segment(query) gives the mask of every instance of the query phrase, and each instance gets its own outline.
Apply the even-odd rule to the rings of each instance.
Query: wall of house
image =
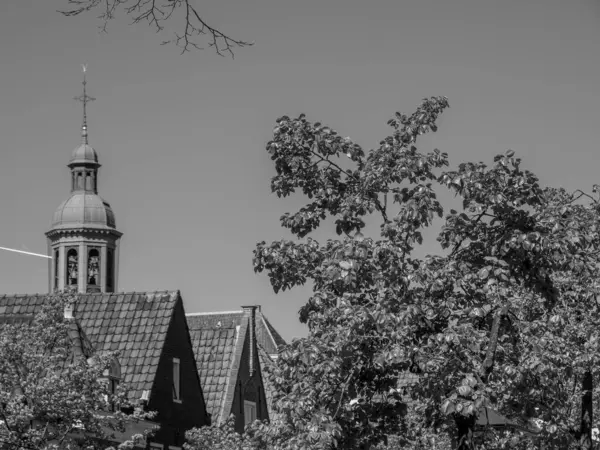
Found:
[[[232,404],[232,412],[235,416],[236,420],[235,425],[236,431],[243,432],[245,424],[244,411],[244,400],[255,402],[257,407],[257,420],[268,420],[268,413],[265,393],[261,375],[257,349],[256,346],[253,353],[254,365],[254,374],[250,375],[250,350],[249,327],[243,327],[246,328],[246,333],[234,396]]]
[[[173,314],[158,367],[148,406],[148,411],[158,411],[159,413],[154,420],[160,424],[161,428],[150,441],[164,444],[165,450],[171,445],[181,447],[185,438],[185,431],[208,424],[208,418],[201,388],[182,303],[181,299],[179,299]],[[180,358],[180,393],[181,399],[180,403],[174,401],[172,391],[173,369],[173,358]]]

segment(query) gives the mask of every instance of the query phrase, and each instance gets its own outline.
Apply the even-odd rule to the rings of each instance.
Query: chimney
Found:
[[[243,311],[245,317],[248,317],[249,321],[250,335],[250,341],[249,345],[250,349],[249,356],[249,368],[250,376],[254,376],[255,366],[255,339],[255,321],[257,308],[260,312],[260,306],[256,305],[252,305],[250,306],[242,306]]]

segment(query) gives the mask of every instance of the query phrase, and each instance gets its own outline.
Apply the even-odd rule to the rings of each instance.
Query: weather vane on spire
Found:
[[[88,144],[87,125],[87,116],[86,111],[87,103],[95,100],[95,98],[87,95],[86,90],[86,77],[87,65],[82,65],[83,73],[83,82],[82,80],[83,88],[83,94],[73,98],[76,100],[82,102],[83,106],[83,112],[82,135],[82,141],[84,144]]]

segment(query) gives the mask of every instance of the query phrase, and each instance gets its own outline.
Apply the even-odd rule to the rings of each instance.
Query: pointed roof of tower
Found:
[[[73,152],[68,165],[74,173],[71,183],[71,195],[61,203],[55,211],[53,216],[49,233],[54,233],[61,230],[82,229],[81,228],[107,231],[120,235],[116,230],[115,217],[110,204],[98,195],[97,188],[97,170],[100,166],[97,151],[88,144],[87,104],[96,99],[87,94],[86,66],[84,64],[83,69],[82,94],[73,98],[83,104],[83,114],[81,130],[81,143]],[[91,173],[92,178],[90,184],[88,178]]]
[[[99,166],[97,152],[89,145],[88,138],[87,115],[87,104],[90,102],[95,100],[95,98],[88,95],[86,87],[87,83],[86,78],[87,66],[83,64],[83,79],[82,83],[83,89],[81,95],[74,97],[74,99],[82,103],[83,111],[81,133],[81,144],[73,152],[71,159],[69,163],[69,167],[72,167],[76,165],[88,164]]]

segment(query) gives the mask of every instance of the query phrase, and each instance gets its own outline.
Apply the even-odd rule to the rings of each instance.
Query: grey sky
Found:
[[[423,150],[436,146],[449,153],[453,164],[469,159],[491,161],[493,155],[512,147],[545,182],[572,188],[589,188],[598,181],[600,38],[600,3],[596,0],[362,0],[213,0],[199,3],[208,22],[237,38],[256,41],[255,47],[238,50],[234,60],[218,57],[210,50],[180,56],[176,48],[158,45],[162,39],[144,25],[129,27],[124,19],[111,24],[108,34],[99,34],[94,14],[67,19],[56,12],[67,0],[2,0],[0,12],[0,245],[45,253],[45,236],[53,211],[69,192],[68,158],[79,142],[80,105],[71,98],[80,93],[80,63],[89,63],[89,93],[98,99],[89,106],[90,143],[98,150],[102,165],[99,190],[115,211],[118,228],[125,233],[121,249],[120,290],[181,289],[188,311],[232,310],[243,304],[258,303],[286,339],[306,333],[295,315],[308,293],[306,289],[274,296],[265,275],[254,275],[250,261],[256,241],[289,237],[279,226],[279,215],[300,205],[299,200],[284,201],[270,194],[271,161],[264,149],[277,117],[305,112],[309,120],[324,122],[369,149],[388,133],[386,121],[395,111],[411,112],[424,96],[448,95],[451,107],[440,121],[440,131],[423,142]],[[0,251],[0,292],[46,292],[47,264],[42,258]]]

